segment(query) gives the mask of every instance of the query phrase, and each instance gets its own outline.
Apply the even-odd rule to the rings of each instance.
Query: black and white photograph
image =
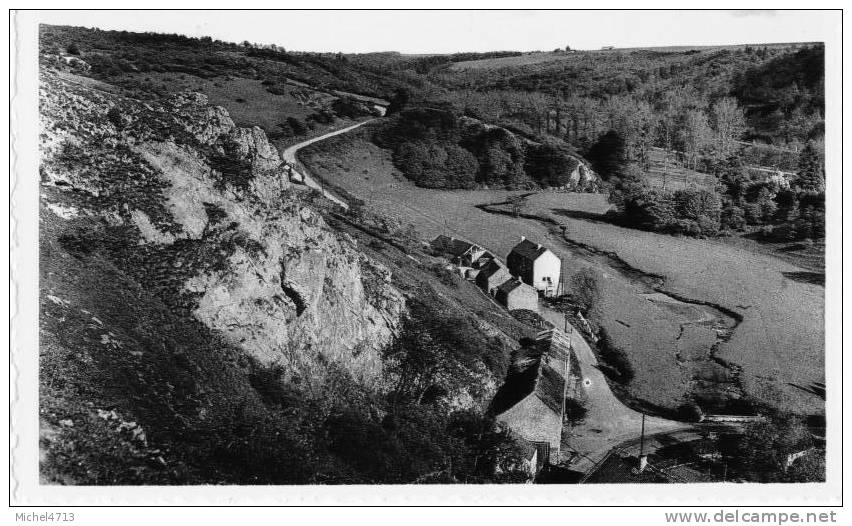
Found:
[[[12,333],[11,482],[66,505],[115,490],[143,505],[157,487],[175,505],[184,491],[286,488],[288,500],[265,497],[267,505],[288,504],[307,492],[365,491],[380,485],[389,504],[404,487],[408,504],[476,505],[473,495],[500,496],[501,504],[579,504],[586,491],[612,503],[633,496],[630,505],[691,503],[780,492],[772,503],[840,504],[841,390],[842,11],[548,10],[10,11],[12,141],[13,161],[11,282],[19,308]]]

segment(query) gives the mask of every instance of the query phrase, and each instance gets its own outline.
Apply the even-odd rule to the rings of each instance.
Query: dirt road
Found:
[[[307,186],[320,191],[325,197],[339,205],[345,209],[348,209],[348,204],[344,201],[325,189],[317,180],[312,177],[306,168],[299,163],[296,155],[299,150],[314,143],[348,132],[375,120],[371,119],[354,125],[321,135],[291,146],[285,149],[281,155],[282,159],[294,167],[295,178],[301,181]],[[297,166],[300,170],[296,170]]]
[[[627,441],[635,440],[640,436],[642,415],[624,405],[611,390],[592,350],[580,333],[569,325],[568,330],[573,349],[580,365],[581,387],[587,398],[585,404],[587,411],[584,421],[580,424],[567,428],[563,436],[562,453],[562,460],[569,461],[568,466],[573,470],[585,473],[604,457],[610,449]],[[645,420],[645,434],[669,433],[689,429],[690,424],[649,416]],[[542,304],[539,311],[544,318],[558,327],[564,327],[564,319],[562,313],[550,309]]]

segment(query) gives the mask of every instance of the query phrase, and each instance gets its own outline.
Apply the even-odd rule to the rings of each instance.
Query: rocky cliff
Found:
[[[393,338],[404,306],[403,298],[389,282],[389,272],[354,249],[352,238],[332,232],[309,203],[311,196],[291,187],[279,165],[279,155],[260,128],[237,128],[224,108],[208,105],[205,95],[184,93],[154,102],[144,102],[103,91],[83,77],[43,70],[40,96],[42,213],[53,214],[61,225],[60,241],[71,253],[99,252],[171,308],[186,313],[266,365],[279,365],[290,382],[319,386],[330,369],[341,368],[361,383],[381,384],[381,349]]]

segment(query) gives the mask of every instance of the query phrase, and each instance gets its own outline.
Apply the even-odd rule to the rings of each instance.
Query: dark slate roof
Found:
[[[479,274],[487,278],[489,278],[500,271],[501,269],[507,271],[508,273],[508,269],[498,260],[494,258],[484,265]]]
[[[466,251],[475,246],[473,243],[443,235],[438,235],[430,244],[434,249],[446,254],[456,257],[463,255]]]
[[[520,281],[514,278],[513,279],[509,279],[500,285],[498,286],[498,290],[508,294],[525,284]]]
[[[516,254],[521,257],[530,261],[534,261],[548,250],[547,248],[542,245],[541,246],[528,240],[524,239],[513,248],[511,252]]]
[[[491,253],[486,251],[481,255],[473,262],[474,266],[482,268],[486,265],[496,260],[496,257]]]
[[[496,416],[506,411],[534,392],[548,408],[557,414],[561,414],[566,380],[564,376],[569,363],[570,347],[570,339],[557,329],[540,332],[534,346],[523,348],[516,352],[505,383],[498,391],[491,405],[491,410]]]

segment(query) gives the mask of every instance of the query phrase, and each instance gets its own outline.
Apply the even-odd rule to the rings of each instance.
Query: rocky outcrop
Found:
[[[565,159],[553,165],[562,167],[563,173],[560,173],[558,179],[568,181],[559,188],[564,190],[597,193],[603,190],[603,182],[588,163],[582,157],[560,150],[559,155]],[[471,117],[463,116],[458,119],[467,134],[473,134],[497,130],[526,150],[528,155],[531,150],[541,147],[542,143],[503,127],[487,123]]]
[[[143,102],[99,91],[44,69],[41,86],[41,196],[46,212],[67,223],[69,247],[84,247],[81,252],[102,254],[147,290],[155,292],[169,306],[187,313],[266,365],[282,365],[285,380],[307,386],[320,384],[329,370],[346,370],[355,380],[381,388],[382,366],[380,350],[392,339],[405,305],[401,294],[383,276],[386,272],[355,249],[352,239],[335,233],[306,201],[303,191],[292,188],[281,169],[278,153],[260,128],[237,128],[225,109],[209,105],[204,94],[183,93],[155,102]]]

